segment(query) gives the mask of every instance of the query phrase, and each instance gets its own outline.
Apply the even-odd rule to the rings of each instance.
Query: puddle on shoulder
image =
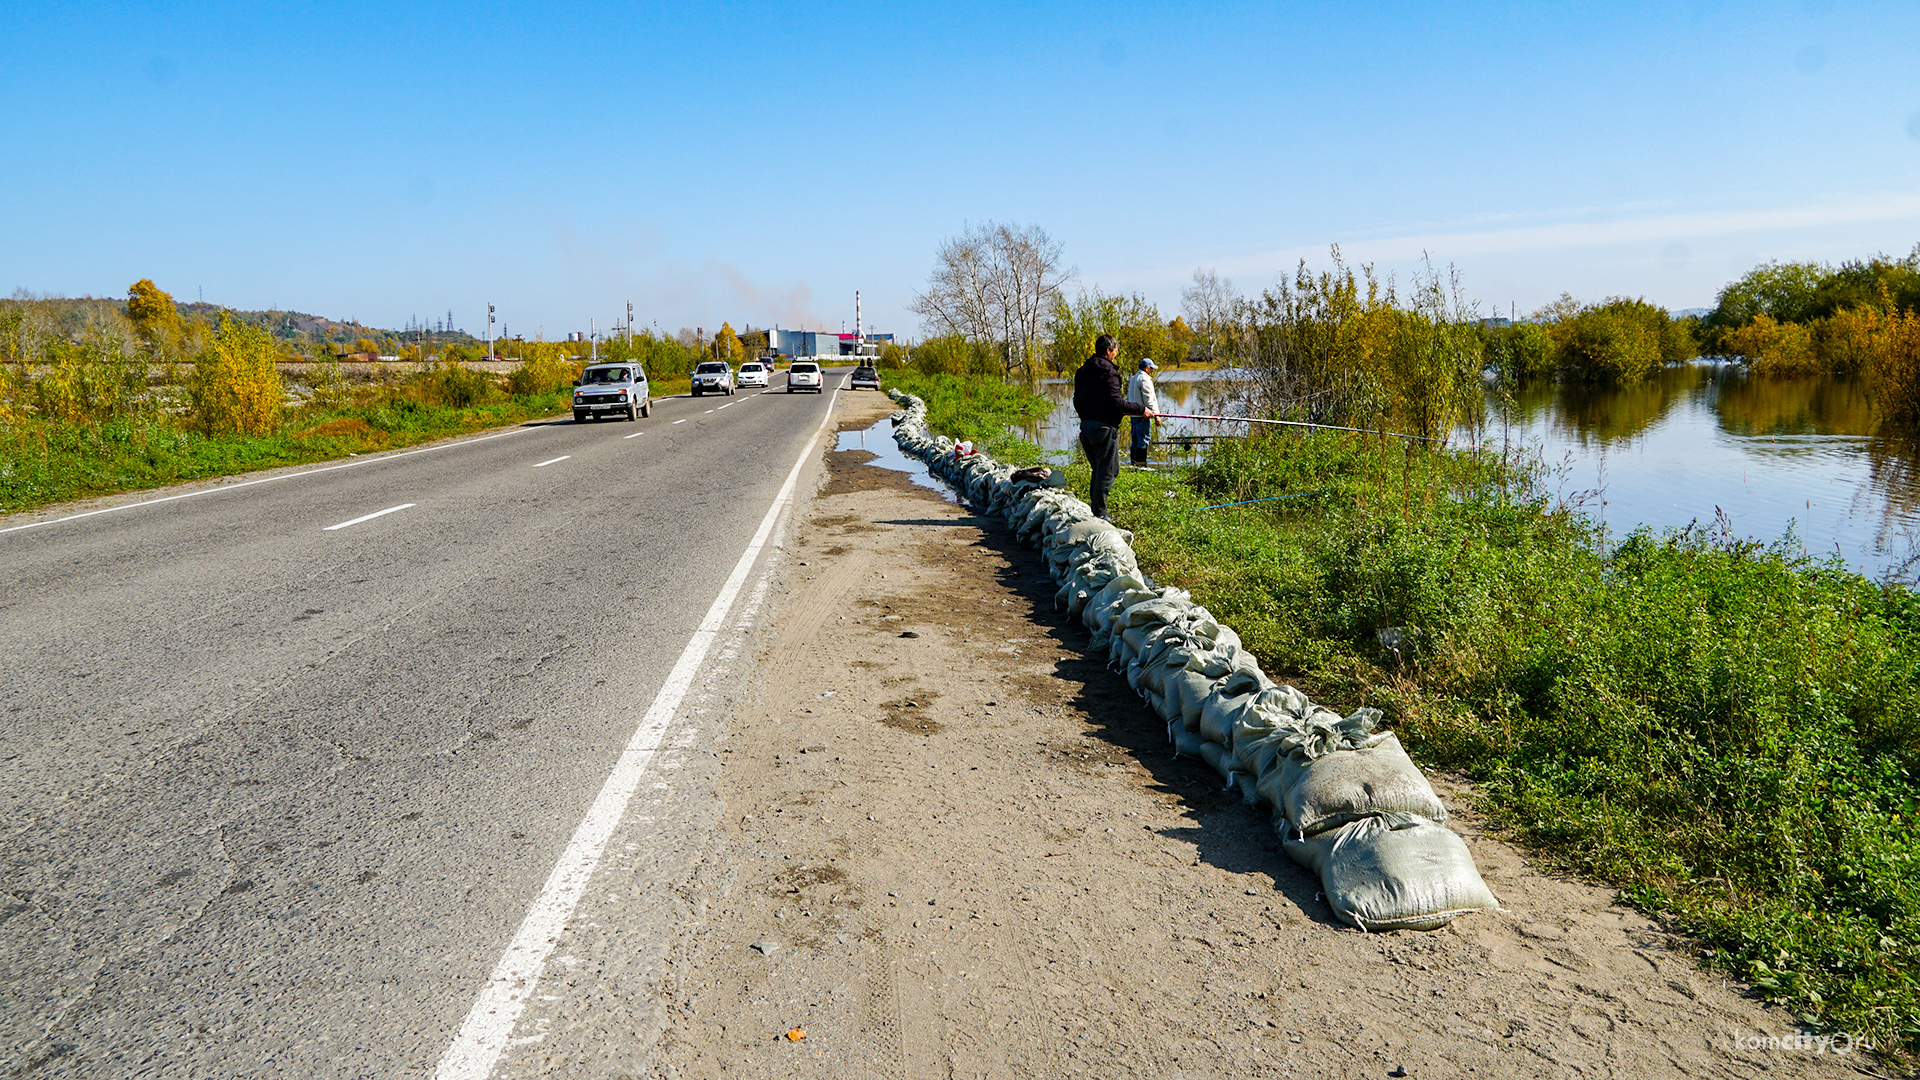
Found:
[[[870,465],[907,474],[913,483],[938,493],[949,502],[959,504],[957,494],[949,485],[932,475],[925,464],[904,454],[895,441],[890,417],[884,417],[868,428],[855,431],[841,431],[836,434],[835,452],[863,450],[875,456]]]

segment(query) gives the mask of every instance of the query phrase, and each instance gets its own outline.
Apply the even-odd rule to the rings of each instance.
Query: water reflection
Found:
[[[1542,384],[1522,388],[1506,406],[1489,386],[1486,438],[1497,448],[1536,453],[1559,473],[1554,485],[1560,492],[1595,492],[1586,505],[1617,537],[1642,524],[1661,529],[1710,522],[1723,511],[1737,534],[1771,542],[1790,533],[1811,554],[1836,553],[1860,573],[1912,582],[1920,547],[1920,444],[1912,434],[1880,432],[1866,390],[1857,380],[1837,378],[1751,378],[1737,367],[1707,361],[1662,370],[1640,385],[1621,388]],[[1244,408],[1245,387],[1229,373],[1168,372],[1157,380],[1165,411],[1235,415]],[[1025,433],[1051,451],[1076,444],[1079,424],[1070,407],[1071,386],[1056,382],[1041,386],[1061,406]],[[1161,433],[1244,433],[1246,426],[1171,420]]]

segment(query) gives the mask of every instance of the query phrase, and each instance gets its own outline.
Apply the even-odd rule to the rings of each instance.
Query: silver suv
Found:
[[[787,392],[792,393],[799,389],[810,389],[817,393],[823,392],[823,377],[819,364],[810,360],[796,360],[790,364],[788,371]]]
[[[709,392],[717,392],[729,395],[734,394],[734,374],[732,369],[727,363],[720,361],[699,362],[691,377],[691,395],[697,397]]]
[[[585,367],[574,391],[573,412],[576,423],[607,416],[624,414],[630,421],[650,415],[650,390],[646,375],[639,364],[630,362],[614,362]]]

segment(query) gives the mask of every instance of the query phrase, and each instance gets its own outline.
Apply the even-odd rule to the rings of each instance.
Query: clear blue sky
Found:
[[[1323,266],[1328,244],[1404,277],[1423,251],[1457,268],[1485,310],[1628,293],[1674,308],[1709,305],[1720,285],[1762,260],[1905,254],[1920,238],[1920,4],[1670,2],[1644,5],[1207,5],[507,4],[8,4],[0,14],[0,289],[120,296],[133,279],[240,308],[285,307],[390,326],[446,313],[476,333],[490,299],[514,333],[606,327],[633,300],[640,323],[838,327],[862,289],[868,323],[912,335],[908,299],[924,285],[937,243],[973,220],[1037,223],[1061,240],[1084,285],[1144,293],[1170,315],[1193,268],[1212,266],[1254,292],[1304,257]]]

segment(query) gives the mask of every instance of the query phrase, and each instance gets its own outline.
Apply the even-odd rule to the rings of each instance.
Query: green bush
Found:
[[[1553,340],[1543,325],[1533,322],[1520,322],[1498,327],[1483,327],[1481,333],[1487,365],[1506,379],[1517,382],[1524,382],[1552,375],[1554,368]]]
[[[1564,376],[1581,381],[1609,383],[1636,383],[1665,360],[1667,350],[1677,348],[1668,329],[1669,318],[1663,310],[1639,300],[1615,298],[1600,304],[1586,306],[1549,324],[1547,330],[1554,344],[1554,365]]]
[[[467,366],[459,361],[448,359],[437,363],[420,377],[421,385],[431,403],[458,408],[464,408],[483,403],[495,396],[498,390],[498,383],[493,375]]]

